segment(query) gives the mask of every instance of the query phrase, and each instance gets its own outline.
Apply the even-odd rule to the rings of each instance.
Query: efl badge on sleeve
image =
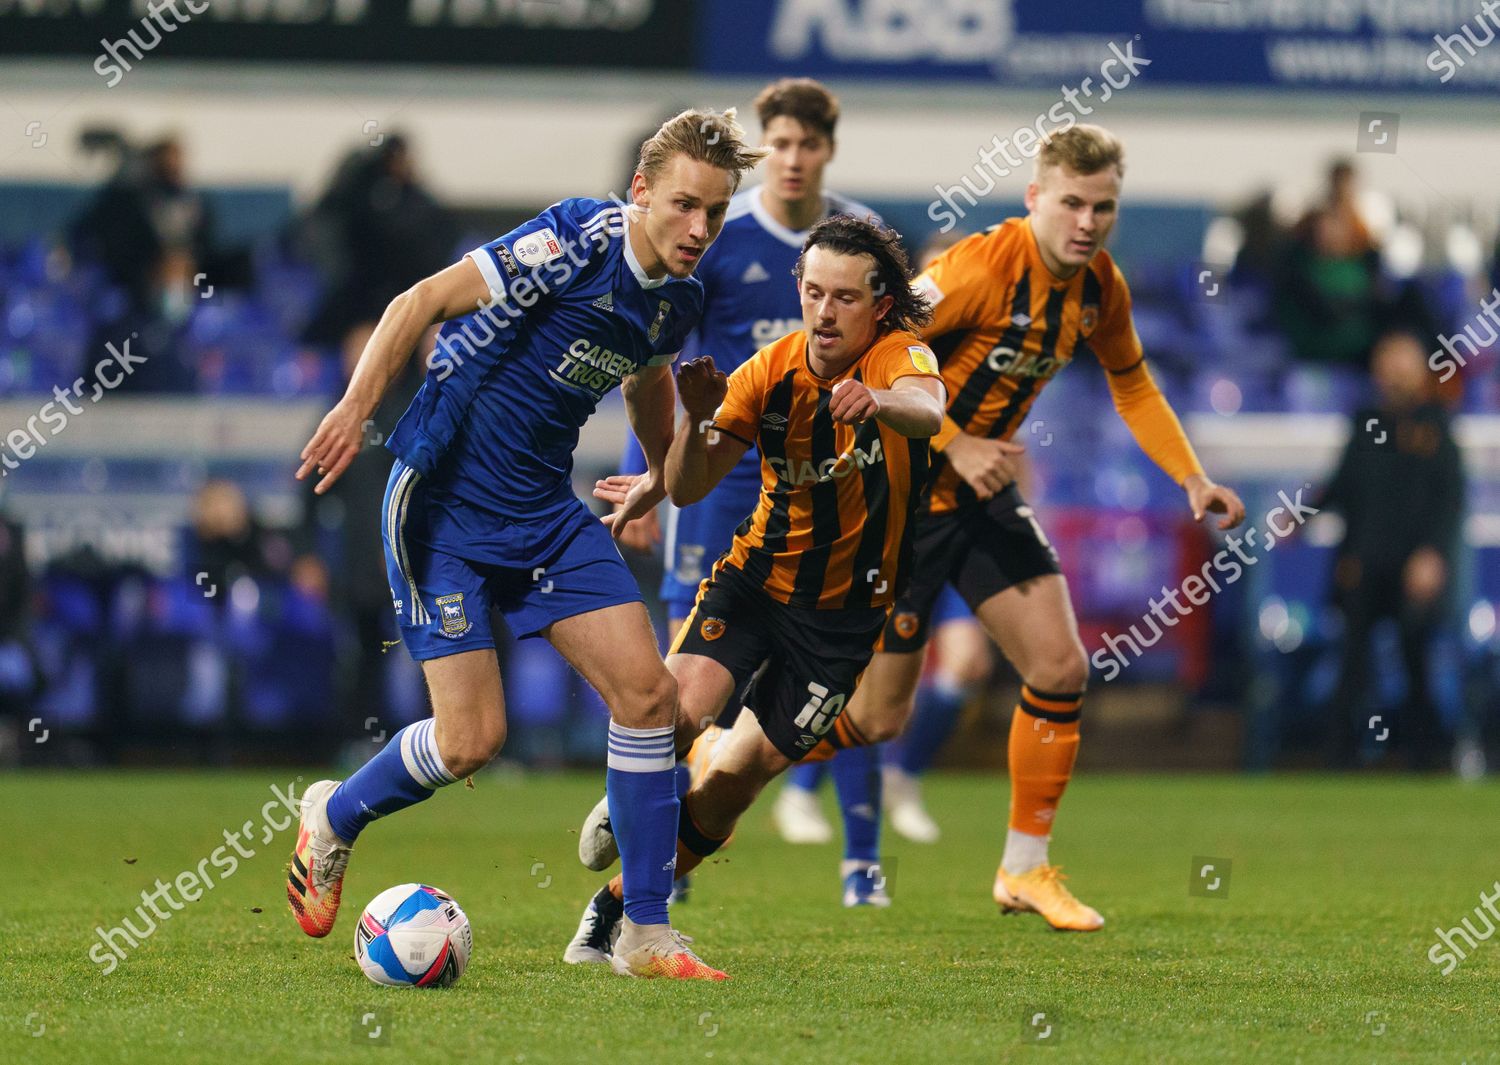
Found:
[[[920,372],[940,375],[940,370],[934,355],[926,346],[914,345],[907,348],[908,353],[915,368]]]
[[[648,342],[655,343],[658,339],[671,307],[670,301],[660,300],[658,311],[648,331]]]
[[[463,635],[469,627],[463,604],[463,592],[437,598],[436,603],[440,612],[443,634],[451,636]]]
[[[519,238],[513,244],[515,257],[524,265],[534,267],[560,257],[563,253],[560,242],[552,228],[543,228]]]

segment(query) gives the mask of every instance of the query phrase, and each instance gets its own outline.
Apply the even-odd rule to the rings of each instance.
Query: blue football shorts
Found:
[[[403,640],[414,660],[422,661],[495,646],[490,610],[499,611],[515,638],[535,637],[555,621],[620,604],[641,601],[640,590],[606,527],[577,498],[520,520],[487,513],[432,488],[418,472],[397,460],[393,467],[384,499],[382,533],[390,588]]]
[[[754,510],[759,499],[760,483],[744,484],[725,480],[698,503],[669,510],[665,532],[664,573],[660,594],[669,618],[678,619],[687,617],[693,609],[701,582],[709,575],[715,561],[730,548],[736,529]]]

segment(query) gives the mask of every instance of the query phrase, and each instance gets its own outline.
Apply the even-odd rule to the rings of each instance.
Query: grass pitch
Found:
[[[632,981],[558,960],[599,877],[577,865],[575,829],[602,787],[603,774],[492,774],[370,828],[353,858],[338,929],[325,942],[303,938],[286,910],[281,879],[292,829],[263,842],[262,807],[296,771],[248,773],[25,773],[0,776],[0,943],[0,1061],[35,1062],[551,1062],[905,1062],[1500,1061],[1500,937],[1478,944],[1448,977],[1426,957],[1436,934],[1468,917],[1500,877],[1500,788],[1401,778],[1081,776],[1068,791],[1054,851],[1080,895],[1107,915],[1107,928],[1089,935],[1051,933],[1036,917],[998,917],[988,893],[1006,817],[1003,777],[937,775],[927,789],[945,839],[931,848],[888,839],[892,910],[844,912],[838,904],[837,848],[787,847],[774,836],[762,803],[718,863],[705,868],[675,920],[732,979],[719,987]],[[367,982],[352,960],[352,930],[361,907],[379,890],[407,880],[431,882],[453,893],[473,921],[476,952],[462,981],[447,991],[388,990]],[[141,892],[199,866],[246,820],[255,828],[236,871],[180,910],[107,975],[89,956],[97,932],[133,915]]]

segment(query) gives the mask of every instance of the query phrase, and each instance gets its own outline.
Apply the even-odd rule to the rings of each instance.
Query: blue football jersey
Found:
[[[706,252],[695,273],[704,285],[705,303],[702,321],[687,342],[683,357],[712,356],[717,369],[730,374],[764,346],[803,327],[799,297],[792,271],[810,231],[793,231],[773,218],[762,202],[761,185],[740,191],[731,201],[722,232]],[[724,481],[757,492],[761,482],[758,453],[752,447]],[[879,222],[878,216],[865,205],[833,193],[826,193],[824,217],[840,213]],[[629,439],[623,466],[625,472],[642,472],[646,465],[634,438]]]
[[[564,200],[504,236],[468,253],[491,288],[490,305],[442,326],[423,386],[393,431],[388,447],[429,480],[431,487],[497,514],[532,517],[574,500],[570,474],[581,427],[607,393],[640,367],[670,362],[700,319],[704,288],[697,278],[649,280],[629,245],[625,208],[616,202],[580,198]]]

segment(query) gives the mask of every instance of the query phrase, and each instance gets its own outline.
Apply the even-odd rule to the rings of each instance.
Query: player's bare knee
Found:
[[[1086,687],[1089,675],[1087,658],[1081,645],[1075,645],[1065,651],[1060,651],[1035,664],[1028,672],[1025,681],[1032,689],[1054,693],[1081,693]]]
[[[990,670],[990,663],[986,655],[977,655],[953,656],[951,660],[947,659],[942,662],[940,677],[942,681],[956,689],[962,690],[980,684],[988,677]]]
[[[872,745],[886,742],[895,739],[903,732],[909,714],[896,712],[864,716],[852,719],[862,736]]]
[[[731,770],[711,765],[704,776],[693,788],[692,815],[700,830],[713,838],[726,838],[733,830],[739,818],[752,804],[767,781],[766,774],[755,767],[742,765]]]
[[[664,668],[645,682],[619,693],[610,703],[611,716],[620,725],[627,728],[660,728],[677,724],[678,684],[674,677]]]
[[[439,753],[445,766],[452,775],[461,779],[483,769],[502,749],[507,737],[507,727],[504,719],[476,725],[468,729],[442,733],[438,738]]]

